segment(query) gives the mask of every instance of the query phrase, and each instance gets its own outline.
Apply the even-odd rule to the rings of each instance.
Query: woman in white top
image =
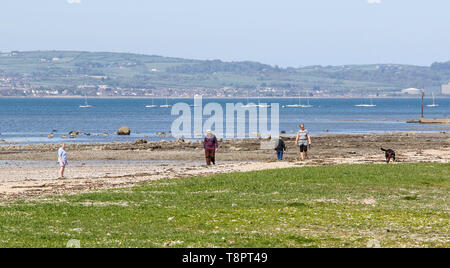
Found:
[[[312,143],[311,141],[311,137],[308,130],[306,130],[304,124],[301,124],[300,126],[300,130],[297,135],[296,141],[295,145],[300,147],[300,156],[302,161],[307,157],[308,147],[309,145],[310,147]]]

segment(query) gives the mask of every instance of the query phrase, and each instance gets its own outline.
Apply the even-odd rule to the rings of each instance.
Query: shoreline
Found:
[[[85,142],[77,143],[75,139],[67,139],[60,142],[54,143],[20,144],[16,143],[5,143],[0,145],[0,160],[12,160],[4,158],[9,155],[14,154],[19,154],[32,151],[39,152],[51,152],[58,149],[60,144],[69,141],[65,144],[75,151],[84,151],[88,150],[101,151],[107,150],[118,151],[127,151],[132,150],[143,151],[147,150],[152,151],[160,150],[175,151],[187,149],[201,149],[202,139],[179,139],[161,140],[157,141],[139,137],[134,137],[133,141],[121,142],[117,141],[109,142]],[[444,142],[450,142],[450,131],[436,131],[424,132],[416,131],[402,132],[340,133],[328,133],[312,134],[312,138],[323,142],[327,145],[330,141],[337,139],[345,144],[351,141],[358,141],[362,142],[366,139],[375,142],[381,143],[386,140],[391,141],[395,137],[400,143],[402,139],[417,140],[419,146],[425,143],[419,139],[438,139]],[[240,146],[247,151],[259,151],[261,142],[266,142],[271,140],[267,138],[224,139],[219,138],[222,148],[233,148]],[[286,140],[288,144],[292,145],[297,135],[290,133],[280,135]],[[166,136],[161,136],[161,138],[169,138]],[[16,160],[23,160],[20,157]],[[146,159],[150,161],[155,159]],[[400,144],[405,145],[405,143]]]
[[[85,99],[85,96],[77,95],[72,96],[0,96],[0,99],[64,99]],[[137,96],[87,96],[88,99],[153,99],[161,99],[165,100],[167,97]],[[360,96],[361,97],[353,96],[317,96],[303,96],[300,98],[319,99],[365,99],[368,97]],[[370,98],[377,99],[420,99],[420,96],[382,96],[378,97],[374,96]],[[248,96],[236,97],[224,97],[206,96],[202,96],[203,99],[246,99]],[[260,99],[297,99],[300,97],[296,96],[273,97],[261,96]],[[168,99],[194,99],[194,96],[186,97],[181,96],[179,97],[168,97]],[[444,96],[446,95],[439,96],[435,96],[436,99],[450,99],[450,96]],[[249,97],[249,99],[258,99],[258,97]],[[431,99],[430,97],[425,99]]]
[[[11,146],[37,146],[50,145],[48,146],[57,145],[63,143],[73,145],[89,145],[94,146],[98,145],[119,144],[129,144],[138,141],[145,140],[149,143],[175,142],[177,139],[170,136],[144,133],[140,133],[139,136],[134,137],[132,136],[124,136],[130,139],[129,141],[106,141],[102,142],[82,141],[77,141],[76,137],[74,138],[56,138],[48,139],[49,142],[35,142],[31,143],[1,139],[2,135],[0,133],[0,148]],[[412,131],[384,131],[356,132],[352,133],[350,132],[344,133],[323,131],[316,133],[310,133],[316,137],[351,135],[389,135],[396,134],[400,135],[411,134],[446,134],[450,132],[450,124],[416,124],[419,126],[412,128]],[[342,122],[394,122],[399,123],[404,122],[399,120],[383,120],[348,120]],[[264,136],[257,138],[243,138],[221,139],[224,140],[234,142],[250,140],[265,140]],[[296,133],[288,132],[279,136],[289,138],[295,137]],[[189,139],[185,139],[186,141],[197,142],[202,140],[202,138],[193,138]],[[14,137],[14,139],[27,141],[31,137]],[[53,135],[69,135],[62,133],[56,133]],[[43,134],[38,137],[45,139]],[[51,143],[52,139],[57,141]]]
[[[37,197],[50,194],[72,193],[93,190],[135,186],[149,181],[185,178],[227,173],[311,166],[367,164],[386,164],[384,154],[379,148],[392,149],[396,150],[398,163],[416,163],[421,162],[450,163],[450,133],[387,133],[383,134],[335,135],[312,135],[312,144],[308,160],[298,161],[298,149],[294,143],[294,137],[286,138],[287,151],[284,161],[277,161],[272,149],[265,150],[261,148],[261,142],[268,141],[263,139],[231,140],[222,140],[217,156],[218,166],[205,167],[201,142],[181,141],[137,143],[77,144],[66,144],[69,162],[66,173],[67,179],[57,180],[58,166],[55,159],[59,144],[19,145],[0,146],[0,200],[11,200]]]

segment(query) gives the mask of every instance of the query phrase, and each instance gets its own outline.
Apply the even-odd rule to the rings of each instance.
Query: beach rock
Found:
[[[185,140],[181,138],[179,138],[178,140],[177,138],[177,143],[185,143]]]
[[[129,135],[131,134],[131,130],[128,127],[124,126],[125,127],[121,127],[117,132],[117,135]]]
[[[286,134],[286,131],[282,130],[284,131],[281,131],[281,134]]]
[[[147,140],[143,139],[138,139],[140,140],[137,140],[132,144],[137,145],[146,144],[149,142]]]
[[[76,136],[81,134],[83,132],[79,131],[73,131],[69,132],[69,135],[72,136]]]

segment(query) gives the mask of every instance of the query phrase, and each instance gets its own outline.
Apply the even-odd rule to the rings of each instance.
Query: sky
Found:
[[[65,50],[125,52],[195,59],[218,59],[226,61],[255,61],[283,67],[296,67],[310,65],[332,65],[389,63],[423,65],[450,60],[450,1],[445,0],[230,0],[45,0],[0,0],[0,51]]]

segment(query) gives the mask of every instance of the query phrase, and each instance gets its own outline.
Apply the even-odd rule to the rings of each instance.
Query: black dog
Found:
[[[396,160],[396,154],[394,150],[390,149],[387,150],[382,148],[380,149],[385,152],[386,160],[386,161],[389,165],[391,159],[392,159],[394,163]]]

